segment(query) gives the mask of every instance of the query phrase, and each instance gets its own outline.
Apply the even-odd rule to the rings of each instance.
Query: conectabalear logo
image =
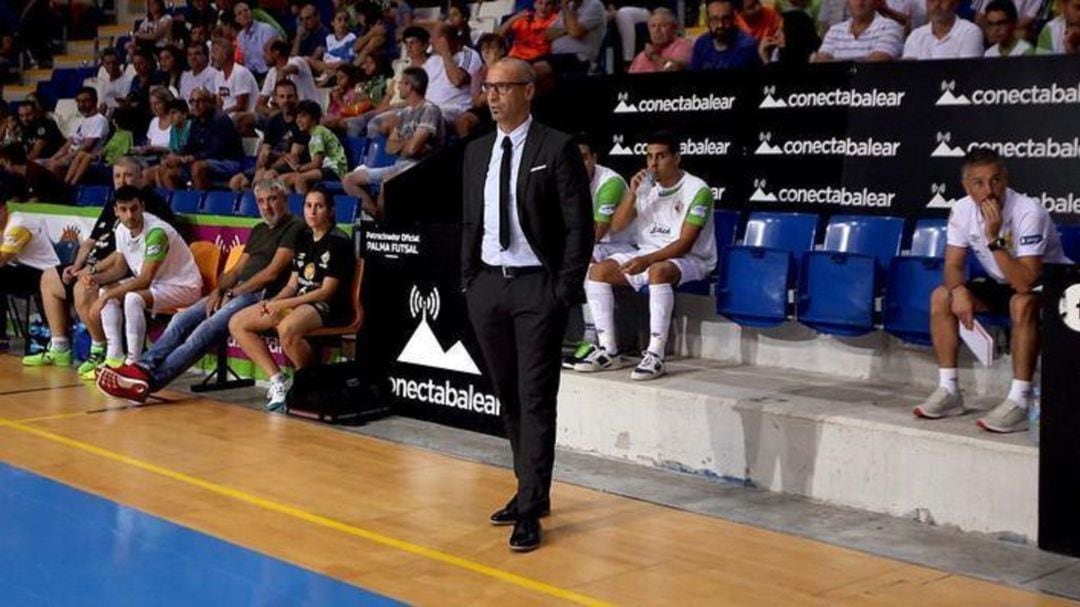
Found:
[[[883,192],[873,191],[868,188],[856,189],[829,186],[819,187],[800,187],[782,188],[774,192],[770,191],[766,179],[753,179],[754,190],[748,200],[754,202],[780,202],[806,204],[829,204],[850,207],[867,207],[884,208],[891,207],[896,194],[892,192]]]
[[[679,153],[683,156],[723,156],[728,154],[732,145],[730,141],[721,140],[706,137],[702,138],[686,138],[679,142]],[[609,156],[644,156],[647,151],[647,143],[638,143],[626,144],[624,135],[613,135],[613,144],[609,152]]]
[[[728,111],[734,108],[736,96],[721,96],[713,94],[703,95],[692,94],[667,97],[641,99],[635,103],[630,101],[630,92],[618,92],[617,97],[617,104],[613,110],[615,114],[632,113],[661,113],[694,112]]]
[[[772,132],[760,132],[759,137],[759,145],[755,151],[755,155],[798,156],[834,156],[857,157],[895,157],[898,153],[900,142],[886,141],[878,141],[871,137],[863,140],[835,137],[823,139],[790,140],[779,143],[772,143],[773,136]]]
[[[931,183],[930,187],[931,197],[926,207],[933,209],[951,209],[956,200],[951,198],[946,198],[947,191],[947,187],[945,183]]]
[[[1067,140],[1056,140],[1050,137],[1039,139],[1030,138],[1012,141],[973,141],[965,145],[952,145],[952,132],[939,132],[934,136],[938,144],[931,153],[931,157],[945,157],[962,158],[969,150],[977,148],[991,148],[1004,158],[1039,159],[1080,159],[1080,136]]]
[[[871,109],[900,107],[907,91],[894,91],[880,90],[876,88],[865,91],[846,89],[835,89],[824,91],[793,92],[786,95],[778,94],[776,85],[763,86],[763,98],[758,107],[764,109],[800,108],[827,108],[846,107]]]
[[[940,85],[941,95],[934,105],[941,106],[999,105],[1047,105],[1080,104],[1080,83],[1062,86],[1057,83],[1046,85],[1033,85],[1025,87],[1017,87],[994,89],[978,89],[971,91],[970,95],[957,91],[956,80],[943,80]]]

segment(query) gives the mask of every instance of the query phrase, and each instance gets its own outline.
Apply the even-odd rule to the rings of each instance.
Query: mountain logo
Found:
[[[749,201],[756,202],[777,202],[778,198],[775,194],[767,191],[767,183],[765,179],[754,179],[753,183],[755,188],[753,194],[749,197]]]
[[[760,143],[755,152],[756,155],[783,155],[783,150],[778,146],[771,143],[772,136],[772,132],[762,132],[758,134]]]
[[[932,196],[926,207],[934,209],[951,209],[955,200],[944,197],[947,189],[945,183],[932,183],[930,187]]]
[[[776,85],[763,87],[763,93],[764,97],[758,108],[770,109],[775,108],[785,108],[789,105],[782,99],[778,99],[775,97],[776,89]]]
[[[942,94],[934,105],[941,106],[955,106],[970,105],[971,101],[968,97],[962,94],[957,95],[953,93],[956,86],[955,80],[949,81],[942,81],[940,86]]]
[[[629,92],[620,92],[617,96],[617,104],[612,113],[636,113],[640,110],[633,104],[628,102],[629,98]]]
[[[610,156],[630,156],[635,154],[632,149],[623,145],[624,137],[621,135],[613,135],[613,145],[609,153]]]
[[[460,340],[453,344],[448,350],[444,350],[428,321],[437,319],[441,306],[441,300],[437,287],[425,297],[414,284],[409,295],[409,309],[412,316],[421,318],[419,324],[397,359],[398,362],[476,375],[482,374]]]
[[[951,139],[951,132],[936,132],[936,139],[938,144],[932,152],[930,157],[965,157],[965,150],[960,146],[954,147],[950,145]]]

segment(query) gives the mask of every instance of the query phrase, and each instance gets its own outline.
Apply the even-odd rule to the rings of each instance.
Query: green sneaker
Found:
[[[81,379],[91,381],[95,379],[95,369],[105,362],[105,352],[103,349],[98,351],[91,351],[89,357],[77,368]]]
[[[22,362],[23,366],[31,367],[54,366],[68,367],[72,365],[72,353],[70,349],[65,351],[55,351],[47,348],[40,353],[23,357]]]
[[[576,363],[580,362],[591,353],[595,346],[590,341],[581,341],[572,355],[562,358],[561,368],[573,370]]]

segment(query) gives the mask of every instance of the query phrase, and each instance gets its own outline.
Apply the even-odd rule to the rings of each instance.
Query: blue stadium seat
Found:
[[[76,240],[62,240],[53,244],[54,249],[62,265],[70,264],[74,262],[77,254],[80,243]]]
[[[397,157],[386,152],[386,137],[380,136],[369,141],[368,148],[365,156],[364,163],[367,167],[372,168],[383,167],[393,165]]]
[[[239,207],[239,215],[246,217],[260,217],[255,195],[253,191],[247,191],[241,197]]]
[[[884,314],[883,323],[885,331],[907,342],[922,345],[930,345],[930,295],[942,282],[942,272],[946,233],[946,220],[924,219],[917,223],[912,240],[912,248],[909,255],[895,257],[891,262],[884,303]]]
[[[1062,225],[1058,227],[1060,237],[1063,250],[1066,256],[1074,263],[1080,263],[1080,225],[1071,224],[1069,225]]]
[[[358,137],[346,136],[343,140],[343,144],[347,157],[349,169],[352,169],[364,162],[366,156],[368,141],[365,137]]]
[[[335,180],[321,181],[320,184],[326,191],[326,192],[332,196],[343,195],[345,192],[341,181]]]
[[[173,190],[166,188],[159,187],[155,189],[156,194],[161,197],[161,198],[167,206],[171,203],[171,199],[173,194]]]
[[[76,206],[102,206],[108,202],[112,195],[112,188],[107,186],[91,185],[79,187],[76,196]]]
[[[50,80],[42,80],[37,83],[35,91],[38,100],[46,111],[51,112],[55,110],[59,95],[56,83]]]
[[[302,219],[304,217],[303,212],[305,196],[303,194],[293,193],[288,196],[288,206],[290,213]]]
[[[798,259],[801,254],[813,248],[819,218],[814,214],[760,212],[751,214],[747,222],[743,246],[732,245],[721,249],[718,267],[717,296],[717,312],[743,326],[770,327],[783,323],[788,316],[788,292],[794,285]]]
[[[714,233],[718,251],[735,243],[741,217],[738,211],[719,209],[714,212]]]
[[[178,190],[173,193],[170,203],[173,211],[178,214],[197,214],[199,211],[204,192],[193,190]]]
[[[827,226],[824,250],[804,252],[798,284],[797,313],[798,321],[822,333],[856,337],[874,329],[875,298],[882,291],[891,261],[899,253],[904,224],[903,218],[843,215],[833,217]]]
[[[235,214],[238,196],[235,192],[225,191],[211,191],[206,193],[202,203],[201,213],[212,215],[227,216]]]
[[[335,207],[335,221],[339,224],[353,224],[356,218],[358,206],[358,200],[354,197],[346,195],[334,195],[333,199]]]

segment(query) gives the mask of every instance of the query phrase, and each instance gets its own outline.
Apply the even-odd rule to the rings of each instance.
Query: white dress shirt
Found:
[[[482,262],[492,266],[508,266],[513,267],[540,266],[541,262],[528,242],[520,225],[516,199],[518,178],[522,154],[532,119],[531,114],[528,119],[509,134],[497,129],[490,162],[488,166],[484,188],[484,203],[482,249]],[[502,148],[502,139],[510,137],[512,144],[510,191],[510,247],[503,251],[499,241],[499,179],[503,153]]]
[[[984,52],[983,40],[984,36],[982,30],[972,22],[957,17],[948,33],[940,39],[935,36],[932,31],[932,24],[928,23],[913,30],[905,43],[903,55],[903,59],[916,59],[920,60],[970,58],[981,57]]]

